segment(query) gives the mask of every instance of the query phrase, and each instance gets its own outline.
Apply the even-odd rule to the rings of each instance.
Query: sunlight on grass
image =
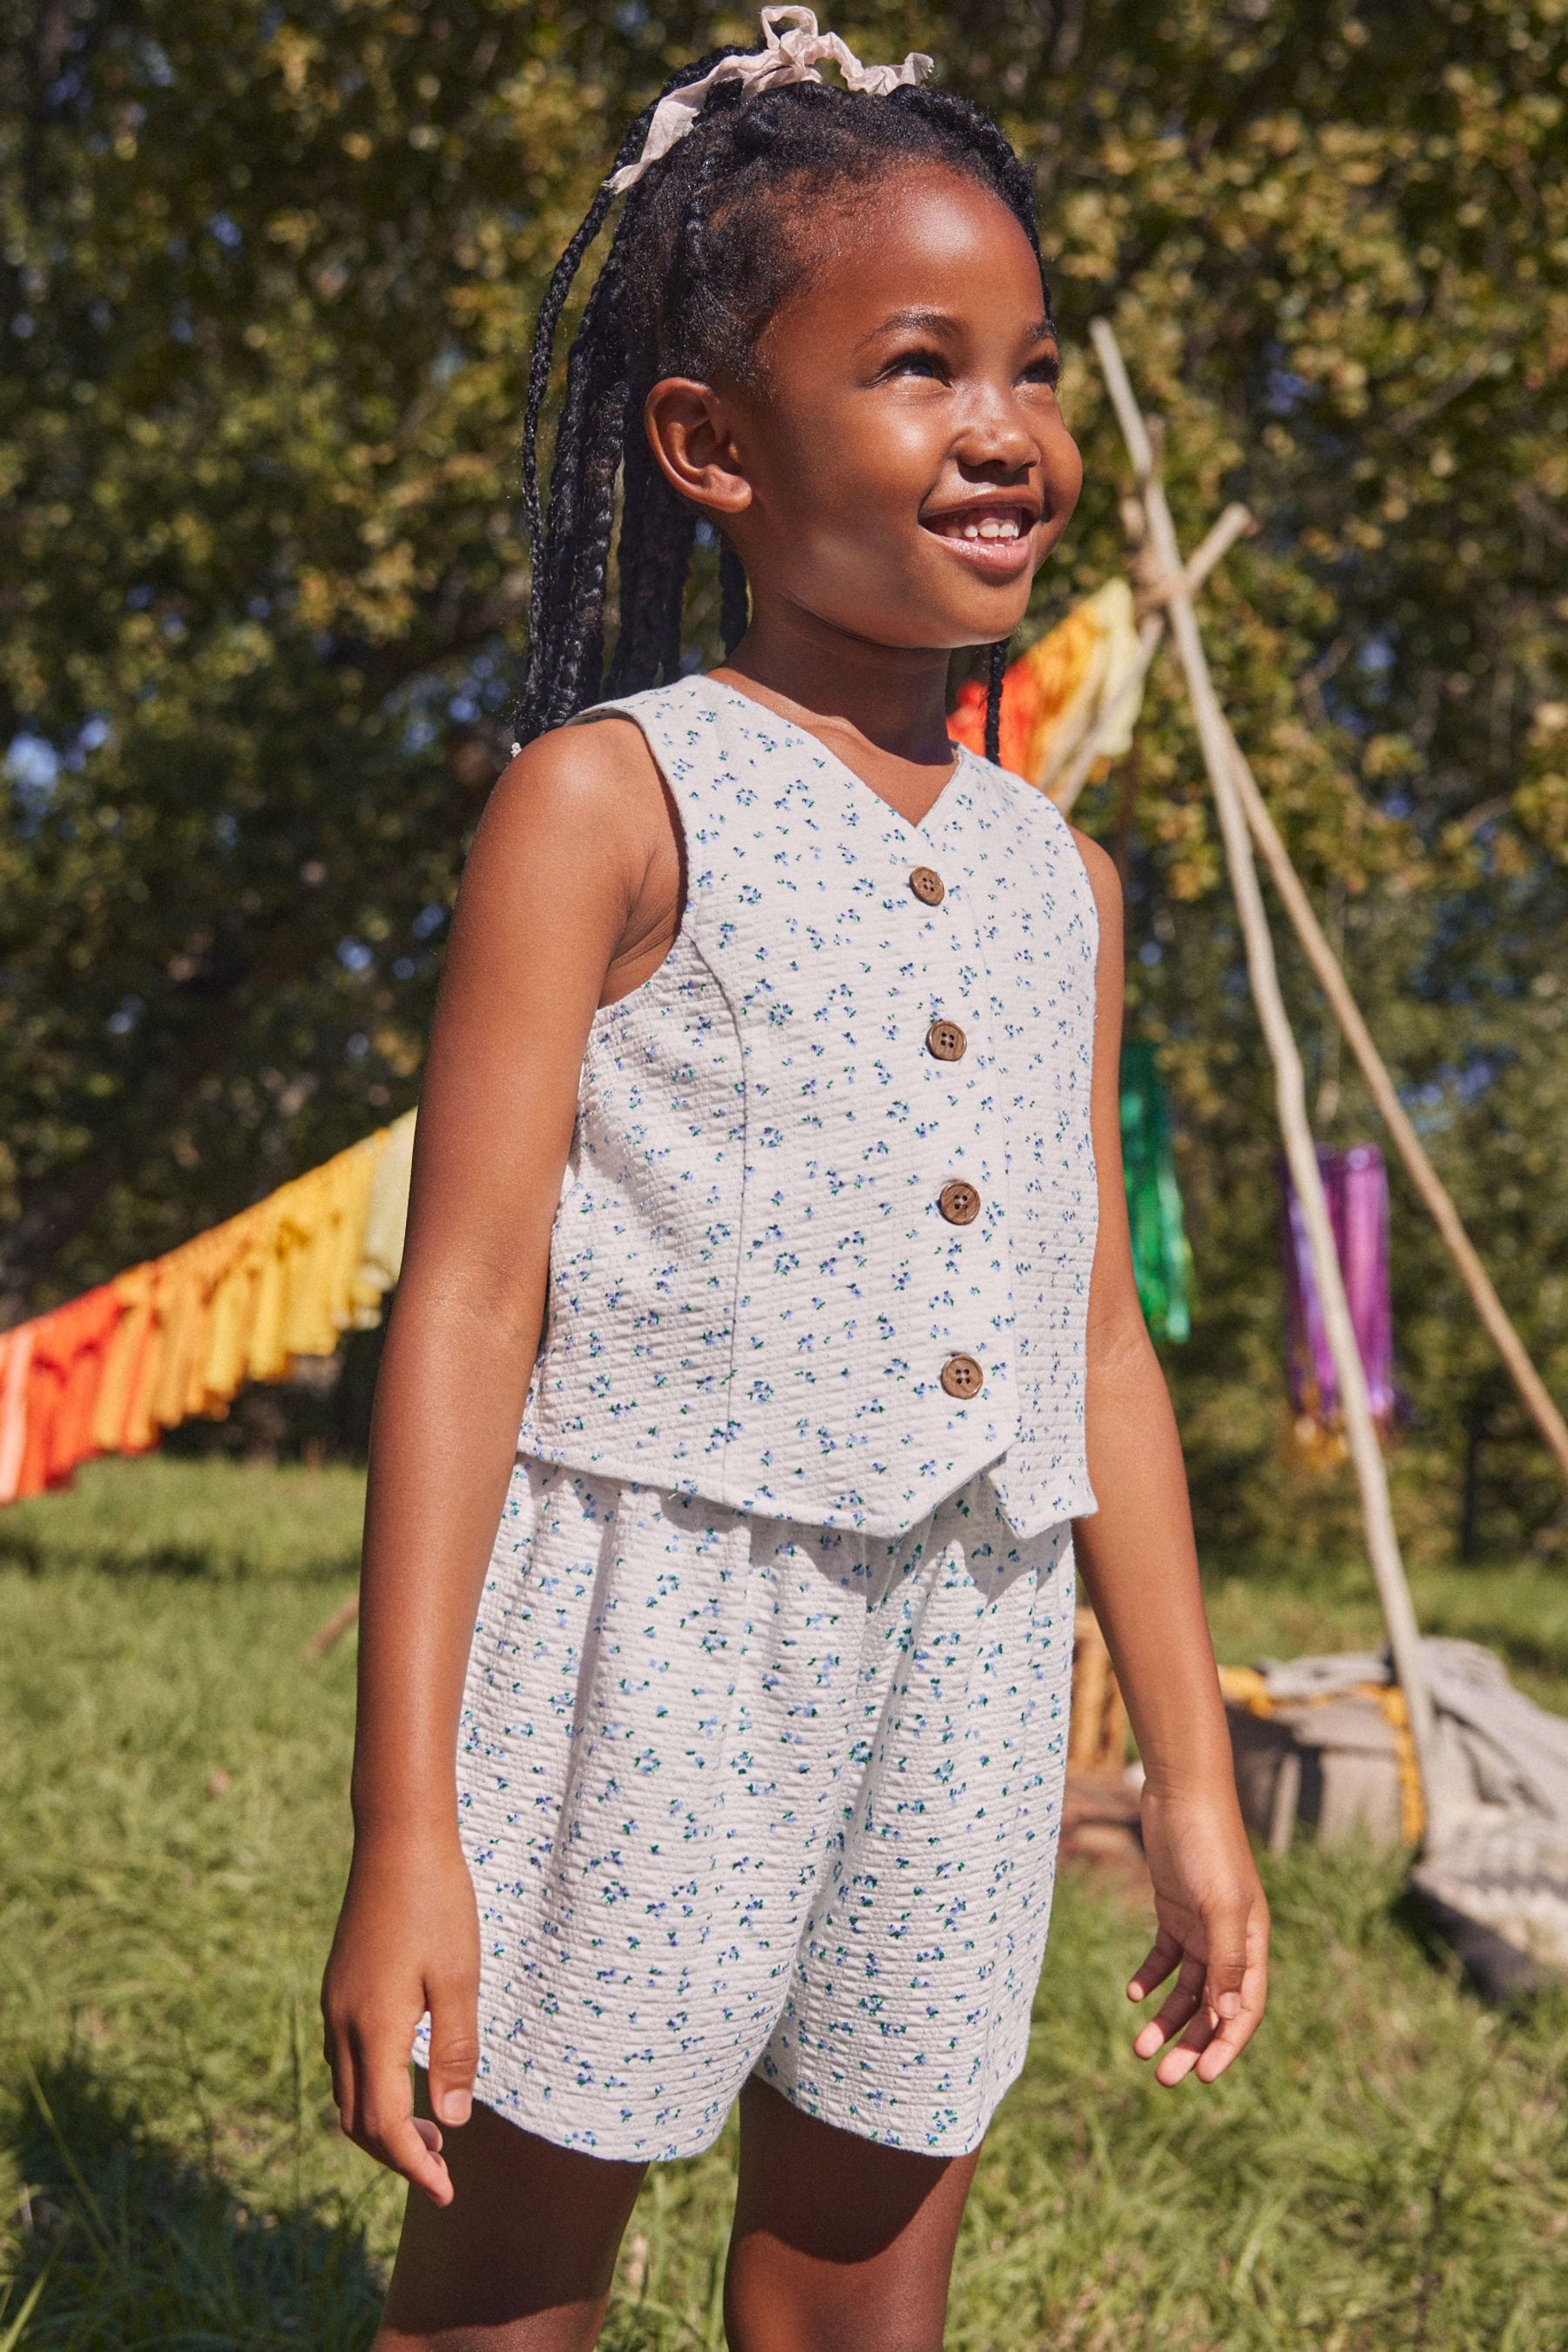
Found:
[[[157,1462],[100,1466],[74,1493],[0,1515],[0,2352],[18,2347],[362,2347],[369,2343],[401,2200],[335,2132],[321,2053],[315,1990],[345,1864],[353,1643],[307,1666],[303,1643],[352,1583],[360,1491],[353,1473]],[[1063,1875],[1029,2068],[1004,2105],[982,2167],[962,2243],[948,2342],[960,2352],[1121,2352],[1130,2347],[1348,2352],[1558,2352],[1568,2337],[1568,2000],[1506,2019],[1481,2011],[1402,1911],[1398,1859],[1300,1852],[1269,1872],[1278,1964],[1271,2018],[1251,2062],[1214,2090],[1162,2093],[1129,2053],[1132,2015],[1120,1987],[1143,1947],[1143,1921],[1079,1874]],[[639,2292],[618,2300],[604,2340],[616,2352],[715,2347],[733,2147],[731,2133],[707,2157],[655,2173],[632,2227],[647,2246]],[[1568,1693],[1568,1608],[1547,1571],[1427,1571],[1418,1597],[1429,1625],[1495,1639],[1542,1696]],[[1375,1612],[1355,1617],[1363,1570],[1315,1570],[1308,1593],[1281,1563],[1214,1583],[1221,1654],[1234,1658],[1376,1638]]]

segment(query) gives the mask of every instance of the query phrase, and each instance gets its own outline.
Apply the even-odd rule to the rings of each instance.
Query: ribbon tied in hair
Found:
[[[933,59],[922,53],[910,53],[901,65],[863,66],[837,35],[818,32],[815,12],[803,5],[765,6],[761,12],[765,47],[725,58],[708,75],[667,94],[656,108],[640,156],[609,176],[606,185],[617,194],[627,189],[694,128],[710,91],[721,81],[739,80],[755,91],[806,81],[822,82],[821,63],[835,63],[849,90],[867,95],[885,95],[900,85],[916,85],[932,70]],[[774,27],[783,23],[791,27],[781,34]]]

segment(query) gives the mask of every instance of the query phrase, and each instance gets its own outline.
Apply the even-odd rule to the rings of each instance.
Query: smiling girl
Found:
[[[1004,648],[1079,494],[1026,172],[988,119],[905,67],[864,69],[801,9],[765,10],[763,46],[691,67],[637,123],[555,276],[539,324],[524,460],[536,565],[521,749],[496,787],[467,866],[425,1077],[406,1257],[376,1401],[365,1542],[353,1870],[324,1989],[328,2056],[346,2130],[413,2187],[379,2347],[579,2347],[596,2340],[622,2232],[647,2165],[708,2147],[740,2097],[740,2178],[724,2304],[733,2352],[926,2352],[941,2345],[954,2238],[988,2120],[1024,2063],[1050,1905],[1065,1761],[1076,1573],[1103,1625],[1138,1735],[1158,1933],[1129,1993],[1175,1981],[1132,2045],[1164,2084],[1217,2078],[1254,2032],[1263,2007],[1268,1918],[1237,1809],[1172,1410],[1134,1289],[1118,1147],[1121,914],[1111,861],[994,757]],[[532,455],[557,320],[584,253],[626,197],[572,352],[543,517]],[[682,587],[700,525],[721,538],[727,659],[704,675],[682,657]],[[953,748],[945,725],[950,653],[990,647],[990,760]],[[618,628],[601,701],[606,573],[617,507]]]

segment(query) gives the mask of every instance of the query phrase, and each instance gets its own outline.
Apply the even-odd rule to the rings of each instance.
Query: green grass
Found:
[[[345,1864],[353,1643],[307,1666],[301,1647],[352,1580],[360,1492],[353,1474],[154,1461],[99,1466],[72,1493],[0,1514],[0,2347],[361,2347],[368,2343],[397,2224],[399,2196],[335,2131],[320,2054],[315,1988]],[[1507,2018],[1479,2009],[1403,1910],[1398,1861],[1301,1852],[1268,1870],[1278,1935],[1272,2015],[1250,2060],[1214,2090],[1160,2093],[1129,2054],[1131,2015],[1118,1989],[1142,1948],[1143,1923],[1092,1879],[1064,1872],[1028,2071],[1004,2105],[979,2174],[957,2264],[949,2345],[963,2352],[1120,2352],[1144,2346],[1345,2352],[1559,2352],[1568,2341],[1568,1999]],[[613,2352],[680,2352],[721,2342],[716,2313],[732,2155],[729,2137],[707,2157],[655,2174],[632,2227],[647,2247],[641,2295],[616,2304],[605,2340]],[[1537,1695],[1568,1705],[1568,1587],[1552,1570],[1425,1570],[1416,1595],[1427,1625],[1495,1640]],[[1339,1646],[1377,1633],[1359,1565],[1293,1577],[1287,1562],[1215,1577],[1213,1601],[1222,1656]]]

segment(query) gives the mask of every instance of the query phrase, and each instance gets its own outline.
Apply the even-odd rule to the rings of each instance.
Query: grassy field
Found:
[[[309,1665],[301,1645],[352,1582],[360,1493],[353,1474],[158,1461],[99,1466],[69,1494],[0,1514],[0,2347],[358,2347],[368,2344],[397,2221],[398,2196],[335,2132],[320,2053],[315,1988],[345,1863],[353,1643]],[[1029,2067],[995,2124],[961,2244],[949,2340],[957,2352],[1119,2352],[1142,2347],[1343,2352],[1560,2352],[1568,2342],[1568,2000],[1503,2018],[1480,2010],[1403,1910],[1397,1862],[1300,1853],[1268,1871],[1278,1930],[1274,2008],[1250,2061],[1215,2089],[1161,2094],[1128,2053],[1131,2019],[1118,1988],[1143,1948],[1143,1924],[1092,1877],[1064,1872]],[[728,2144],[653,2177],[634,2225],[641,2287],[617,2300],[605,2340],[613,2352],[719,2347],[718,2296],[731,2160]],[[1568,1708],[1568,1579],[1547,1568],[1425,1571],[1416,1595],[1427,1627],[1492,1640],[1537,1696]],[[1286,1558],[1213,1580],[1213,1610],[1222,1657],[1346,1645],[1377,1634],[1362,1567],[1293,1574]]]

